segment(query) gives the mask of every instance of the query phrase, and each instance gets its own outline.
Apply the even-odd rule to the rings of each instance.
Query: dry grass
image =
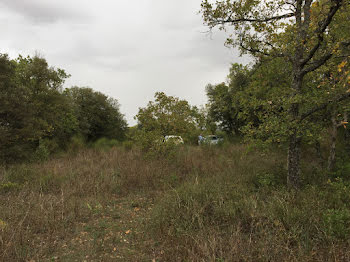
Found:
[[[0,261],[150,261],[154,259],[158,261],[294,261],[309,260],[322,261],[329,260],[346,261],[350,259],[348,235],[337,232],[348,226],[346,195],[348,188],[341,183],[308,187],[297,193],[288,191],[285,187],[284,157],[278,152],[265,155],[256,152],[247,154],[243,145],[237,145],[218,148],[181,147],[162,155],[147,155],[135,148],[128,150],[119,147],[108,151],[83,150],[75,155],[67,155],[42,163],[21,165],[0,169]],[[327,218],[323,215],[326,210],[331,210]],[[331,194],[334,201],[326,201]],[[331,211],[340,209],[342,213]],[[321,186],[325,189],[321,195]]]

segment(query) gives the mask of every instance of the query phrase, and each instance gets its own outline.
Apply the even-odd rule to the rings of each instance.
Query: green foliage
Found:
[[[12,61],[6,54],[0,54],[0,61],[0,109],[0,162],[8,163],[25,160],[46,160],[50,154],[73,147],[75,142],[70,142],[72,137],[83,136],[86,141],[94,141],[103,137],[120,140],[124,138],[127,124],[119,110],[119,105],[117,101],[91,89],[74,87],[63,92],[63,84],[69,76],[64,70],[58,68],[50,67],[45,59],[38,56],[30,57],[24,57],[20,56]]]
[[[250,71],[248,67],[237,64],[232,64],[230,69],[230,73],[227,78],[228,78],[228,84],[222,83],[214,86],[210,85],[206,86],[206,90],[209,102],[208,105],[209,106],[208,111],[209,118],[214,122],[218,122],[222,130],[223,130],[229,134],[235,133],[237,135],[241,134],[241,129],[245,122],[244,118],[241,118],[242,107],[242,103],[239,99],[239,94],[245,91],[250,82],[249,71]]]
[[[161,158],[165,159],[173,157],[177,149],[180,145],[178,145],[172,141],[168,141],[166,142],[164,141],[164,137],[159,134],[159,133],[155,131],[147,132],[141,129],[136,134],[134,138],[135,144],[140,147],[143,152],[145,152],[145,156],[147,157],[154,158]]]
[[[49,142],[50,144],[49,140],[45,140],[41,139],[40,141],[39,139],[39,145],[36,149],[35,153],[34,154],[34,159],[40,161],[44,161],[48,159],[50,155]]]
[[[67,147],[67,151],[69,152],[76,153],[80,150],[81,150],[85,147],[86,143],[86,142],[85,138],[81,135],[76,135],[71,138],[69,143]]]
[[[255,183],[257,187],[272,187],[276,186],[277,183],[274,174],[266,173],[262,173],[264,174],[259,174],[256,176],[256,180]]]
[[[31,127],[27,127],[30,115],[27,109],[28,105],[26,97],[30,93],[24,88],[16,85],[16,61],[11,61],[7,55],[1,54],[0,59],[0,120],[0,159],[3,161],[10,161],[17,157],[22,158],[26,157],[28,151],[32,146],[27,142],[25,140],[32,136],[34,131]]]
[[[337,210],[333,209],[328,209],[323,216],[323,221],[326,234],[331,237],[337,239],[341,239],[345,240],[349,238],[350,234],[350,210],[348,209]]]
[[[147,132],[143,130],[139,130],[135,135],[133,139],[134,139],[136,145],[137,144],[143,151],[148,152],[146,151],[151,151],[159,144],[163,143],[163,138],[159,133],[154,131],[148,132]]]
[[[300,182],[300,166],[301,152],[300,147],[302,142],[313,143],[319,139],[320,130],[324,128],[322,118],[315,119],[323,109],[327,109],[330,105],[339,106],[341,102],[350,97],[348,91],[350,86],[346,79],[349,75],[349,71],[342,69],[348,61],[350,23],[349,14],[350,2],[345,0],[335,1],[330,0],[314,1],[301,0],[290,3],[286,1],[277,1],[241,0],[235,1],[225,0],[212,2],[208,0],[203,0],[201,5],[204,22],[211,28],[218,27],[222,30],[226,30],[227,25],[232,33],[225,43],[230,46],[238,46],[243,54],[249,53],[256,58],[256,71],[248,89],[243,92],[239,100],[240,106],[244,108],[241,113],[241,118],[248,122],[242,130],[251,139],[269,144],[274,143],[285,143],[288,147],[288,180],[291,186],[298,189]],[[330,81],[342,83],[335,85],[327,85],[323,80],[328,74]],[[258,121],[250,119],[251,112],[255,112]],[[335,76],[337,70],[341,73],[341,77]]]
[[[120,145],[120,141],[119,141],[115,139],[101,138],[99,139],[93,143],[93,148],[97,149],[98,150],[110,150],[112,148]]]
[[[61,91],[64,80],[69,76],[61,69],[57,69],[49,67],[45,59],[37,56],[32,58],[19,56],[16,60],[10,60],[7,55],[1,55],[0,66],[3,76],[0,80],[1,95],[1,101],[6,101],[0,104],[0,140],[2,148],[0,148],[0,157],[3,161],[10,162],[16,160],[21,160],[30,158],[31,153],[35,152],[43,139],[50,139],[55,136],[63,144],[75,130],[75,120],[72,109],[68,100],[62,95]]]
[[[170,135],[181,135],[186,142],[195,143],[197,137],[200,131],[197,130],[201,121],[201,116],[198,109],[189,105],[187,101],[171,96],[167,96],[162,92],[157,92],[155,95],[155,101],[150,101],[146,108],[140,108],[138,113],[135,118],[138,120],[138,127],[145,132],[152,132],[161,136]]]
[[[333,177],[349,180],[350,178],[350,162],[347,160],[343,161],[338,161],[337,167],[335,171],[332,174]]]
[[[327,190],[322,193],[325,198],[327,199],[328,205],[331,209],[337,209],[350,208],[350,187],[349,182],[344,182],[342,178],[337,178],[333,181],[328,180],[327,187],[328,185]]]
[[[116,139],[120,141],[124,139],[127,126],[124,116],[120,113],[117,100],[110,98],[99,92],[94,91],[90,88],[86,88],[72,87],[73,88],[66,89],[64,93],[73,100],[75,115],[77,116],[78,126],[78,132],[84,136],[87,141],[95,141],[100,138]]]

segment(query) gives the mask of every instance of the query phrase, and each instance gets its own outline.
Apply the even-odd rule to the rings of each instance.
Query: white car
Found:
[[[181,136],[169,135],[168,135],[164,137],[164,142],[171,142],[175,144],[184,144],[184,142]]]
[[[215,135],[210,135],[203,137],[204,138],[200,141],[198,141],[200,145],[201,144],[216,145],[223,142],[223,138],[220,137]]]

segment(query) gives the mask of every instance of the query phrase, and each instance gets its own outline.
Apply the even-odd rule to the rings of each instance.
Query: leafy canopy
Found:
[[[169,135],[180,135],[188,139],[192,136],[196,136],[192,133],[198,128],[201,119],[198,108],[190,106],[188,102],[172,96],[168,96],[162,92],[157,92],[155,95],[155,101],[150,101],[146,108],[139,108],[139,111],[135,118],[137,119],[139,128],[140,129],[147,132],[155,132],[162,136]]]

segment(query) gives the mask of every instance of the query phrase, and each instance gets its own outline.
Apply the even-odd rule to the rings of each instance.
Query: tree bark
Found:
[[[287,168],[288,172],[287,177],[287,183],[290,188],[298,189],[300,184],[300,172],[301,174],[300,165],[300,158],[301,158],[300,154],[301,138],[298,134],[298,128],[299,127],[295,126],[292,133],[289,138],[288,154],[287,161]],[[301,92],[301,88],[303,79],[303,77],[298,74],[295,74],[292,86],[295,91],[295,94],[299,94]],[[299,116],[299,107],[300,107],[299,103],[292,103],[289,114],[290,113],[294,121],[297,121]],[[295,70],[298,72],[298,69]]]
[[[287,183],[290,188],[298,189],[300,185],[300,153],[301,139],[297,137],[296,131],[295,133],[290,136],[289,141],[288,155],[287,162],[288,175],[287,178]]]
[[[316,141],[314,145],[315,147],[316,154],[319,161],[321,164],[323,161],[323,159],[321,150],[321,146],[320,141]]]
[[[332,124],[331,135],[331,141],[329,155],[328,161],[328,165],[327,167],[330,172],[334,171],[336,163],[336,141],[338,132],[338,128],[344,125],[344,123],[347,123],[348,119],[347,113],[345,111],[344,116],[344,120],[339,123],[336,118],[336,111],[334,111],[334,112],[331,119]]]
[[[301,142],[301,138],[298,133],[298,126],[294,126],[293,122],[293,131],[289,138],[288,154],[287,161],[287,168],[288,172],[287,177],[287,183],[289,188],[299,189],[300,184],[300,172],[301,174],[300,165],[301,154],[300,150]],[[302,85],[304,76],[301,73],[302,68],[301,67],[300,62],[303,51],[303,47],[299,47],[299,51],[294,62],[293,73],[294,77],[293,78],[292,86],[291,86],[294,91],[294,95],[297,95],[301,93]],[[294,102],[291,106],[289,113],[294,121],[298,121],[300,113],[300,106],[299,102]]]
[[[334,115],[332,117],[332,123],[331,138],[331,142],[329,155],[328,162],[328,171],[333,171],[335,167],[336,159],[336,140],[337,134],[338,124]]]
[[[310,16],[305,16],[304,22],[302,18],[302,14],[303,0],[297,0],[296,3],[295,20],[297,29],[296,40],[296,51],[293,58],[293,79],[291,85],[292,91],[293,89],[294,96],[301,94],[302,86],[304,75],[302,72],[303,67],[302,63],[304,55],[305,49],[303,43],[305,42],[307,34],[306,29],[309,17]],[[287,168],[288,172],[287,177],[287,183],[289,188],[299,189],[300,183],[300,151],[301,139],[298,135],[298,127],[293,125],[293,131],[289,138],[288,154],[287,161]],[[299,117],[299,106],[300,108],[299,102],[293,101],[289,113],[291,116],[293,121],[297,121]]]

